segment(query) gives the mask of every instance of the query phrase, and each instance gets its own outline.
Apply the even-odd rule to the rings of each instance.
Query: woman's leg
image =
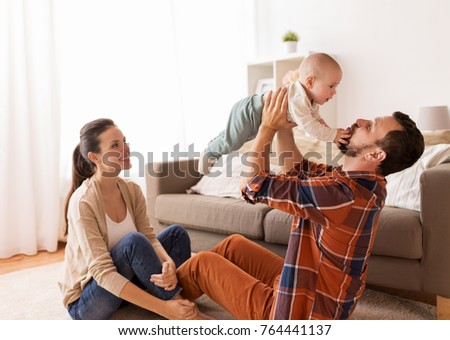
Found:
[[[131,280],[134,278],[139,280],[140,286],[154,296],[163,300],[169,300],[179,293],[182,288],[178,287],[170,291],[160,288],[150,281],[151,275],[162,273],[162,264],[155,250],[150,242],[142,233],[137,232],[133,232],[128,234],[116,244],[111,251],[111,255],[119,273]]]
[[[98,285],[94,279],[91,279],[83,289],[82,293],[79,299],[69,305],[68,311],[72,319],[77,320],[104,320],[109,319],[112,315],[121,305],[123,300]]]
[[[183,289],[182,296],[192,301],[198,298],[204,293],[227,310],[238,319],[268,319],[273,302],[273,283],[275,279],[281,272],[284,260],[263,248],[240,236],[231,236],[223,241],[210,252],[201,252],[191,258],[178,269],[177,274],[180,285]]]
[[[191,244],[189,236],[186,230],[181,226],[176,224],[168,227],[161,231],[157,236],[158,239],[168,254],[172,259],[174,261],[177,268],[187,260],[191,257]]]
[[[142,288],[147,290],[151,294],[161,299],[166,300],[171,299],[178,294],[181,288],[177,287],[173,290],[167,291],[153,284],[150,280],[151,275],[162,271],[162,265],[153,247],[148,239],[142,234],[138,232],[132,232],[123,237],[113,248],[110,253],[118,272],[131,281],[137,278]],[[108,319],[121,305],[122,299],[116,296],[99,286],[95,280],[93,278],[84,288],[81,297],[69,306],[69,313],[73,319]],[[185,239],[182,232],[177,231],[180,238]],[[169,240],[165,240],[165,244],[170,244]],[[172,231],[168,231],[169,236]],[[171,248],[178,248],[174,246]]]

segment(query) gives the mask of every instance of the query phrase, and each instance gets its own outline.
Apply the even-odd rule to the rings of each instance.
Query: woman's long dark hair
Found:
[[[77,188],[82,184],[84,180],[94,175],[96,168],[95,164],[89,160],[88,153],[92,152],[96,153],[100,152],[100,142],[99,135],[101,134],[109,128],[116,125],[111,119],[102,118],[90,122],[84,125],[80,132],[80,143],[74,148],[72,159],[73,163],[72,168],[72,182],[71,187],[66,199],[64,212],[65,214],[65,225],[64,234],[67,235],[68,227],[68,221],[67,217],[69,202],[72,195]]]

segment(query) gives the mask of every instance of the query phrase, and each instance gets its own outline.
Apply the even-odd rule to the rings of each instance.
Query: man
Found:
[[[286,89],[278,89],[273,94],[269,93],[265,102],[263,120],[253,144],[244,172],[243,191],[244,198],[251,203],[262,203],[294,215],[294,219],[285,260],[241,236],[231,236],[220,243],[209,252],[199,253],[180,267],[177,274],[185,298],[193,300],[205,293],[239,319],[347,319],[351,314],[365,287],[367,272],[367,261],[372,249],[378,225],[379,214],[383,206],[386,193],[384,176],[411,166],[422,154],[424,147],[423,137],[415,124],[407,115],[397,112],[390,116],[370,120],[357,120],[349,130],[349,141],[341,140],[342,149],[345,154],[343,167],[333,167],[306,161],[295,145],[292,130],[293,124],[286,121]],[[270,173],[270,145],[276,133],[278,137],[277,151],[282,160],[286,175],[274,175]]]

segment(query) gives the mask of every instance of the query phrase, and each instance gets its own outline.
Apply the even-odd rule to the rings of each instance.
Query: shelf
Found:
[[[277,59],[269,60],[264,60],[249,62],[247,65],[248,94],[256,93],[258,81],[262,79],[273,79],[274,87],[275,88],[282,86],[282,80],[285,74],[290,70],[294,70],[298,68],[303,60],[308,54],[291,54]]]

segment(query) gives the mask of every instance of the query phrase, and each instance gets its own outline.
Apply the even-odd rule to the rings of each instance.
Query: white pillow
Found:
[[[242,198],[240,188],[241,174],[243,167],[242,159],[243,155],[236,152],[230,153],[232,154],[225,155],[218,160],[211,169],[209,174],[202,177],[198,183],[187,190],[187,193],[191,193],[211,196],[224,197]],[[279,172],[281,168],[271,164],[271,170],[274,171]]]
[[[235,152],[228,155],[225,155],[218,160],[211,169],[209,174],[203,176],[198,183],[190,188],[187,192],[211,196],[241,198],[240,187],[240,175],[242,168],[242,163],[240,160],[239,153]]]
[[[426,146],[423,154],[419,160],[411,167],[400,172],[389,175],[386,177],[387,183],[387,196],[385,201],[385,205],[413,210],[420,211],[420,175],[426,170],[446,161],[450,156],[450,144],[436,144],[438,145]]]

